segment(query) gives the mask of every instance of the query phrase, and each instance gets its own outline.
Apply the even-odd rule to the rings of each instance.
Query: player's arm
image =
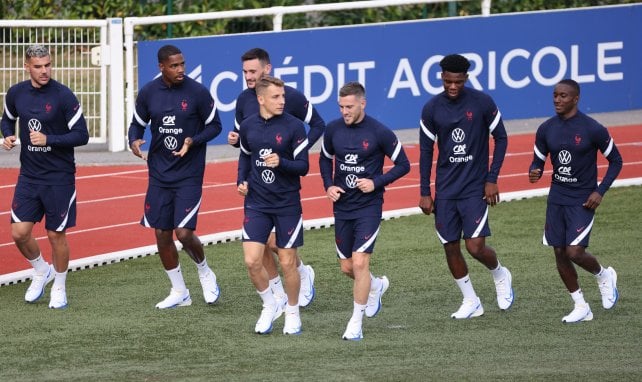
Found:
[[[237,107],[235,113],[234,127],[232,131],[228,132],[227,140],[230,145],[234,147],[238,148],[240,147],[239,136],[240,129],[240,125],[243,120],[243,116],[241,108],[239,106],[239,101],[240,97],[236,100]]]
[[[248,180],[251,169],[251,155],[252,153],[250,149],[247,141],[243,135],[241,135],[239,141],[239,147],[240,147],[238,164],[237,175],[237,185],[239,193],[243,195],[247,194],[248,188]]]
[[[379,131],[379,142],[383,143],[382,147],[385,154],[388,157],[393,161],[393,167],[382,175],[376,176],[372,179],[373,183],[374,189],[382,188],[407,174],[410,170],[410,163],[403,148],[401,143],[393,132],[386,128]]]
[[[217,108],[214,100],[209,92],[204,87],[201,91],[202,95],[198,97],[200,101],[198,109],[200,114],[200,117],[204,125],[204,129],[191,138],[193,139],[192,146],[206,144],[220,134],[222,130],[222,126]]]
[[[3,113],[2,118],[0,122],[0,129],[4,138],[3,143],[3,148],[6,150],[10,150],[15,146],[16,136],[15,137],[16,131],[17,111],[13,103],[13,93],[10,89],[5,97],[5,101]]]
[[[600,133],[598,138],[598,142],[601,142],[599,146],[599,150],[607,160],[609,164],[606,172],[596,191],[602,196],[606,193],[622,169],[623,163],[622,157],[613,139],[609,135],[605,127]]]
[[[487,118],[489,123],[489,134],[493,137],[494,143],[493,157],[487,177],[485,182],[497,184],[499,173],[503,163],[507,149],[508,140],[507,138],[507,134],[500,112],[492,102],[493,107]]]
[[[327,133],[322,139],[322,143],[321,152],[319,158],[319,163],[320,171],[327,197],[335,203],[345,191],[340,187],[334,185],[333,182],[334,149],[331,142],[332,140]]]
[[[306,98],[304,94],[292,88],[292,93],[288,92],[288,96],[286,102],[286,106],[289,112],[297,118],[309,126],[308,139],[308,147],[311,147],[323,136],[326,126],[325,122],[310,101]],[[288,107],[287,102],[293,104]]]
[[[534,153],[532,162],[529,168],[529,172],[528,174],[530,183],[536,183],[542,176],[546,158],[549,151],[546,144],[544,133],[544,128],[540,126],[536,133],[536,137],[534,147]]]
[[[420,121],[419,137],[420,145],[420,157],[419,161],[420,175],[420,195],[419,206],[425,215],[433,212],[433,201],[431,194],[430,183],[434,150],[434,145],[436,138],[436,132],[433,127],[434,125],[430,117],[430,113],[427,107],[424,107]]]
[[[146,160],[146,155],[142,152],[140,148],[145,142],[143,139],[145,128],[149,123],[151,117],[147,109],[145,98],[145,93],[139,93],[136,103],[133,117],[128,132],[128,140],[130,148],[135,156],[139,157]]]
[[[294,133],[291,145],[292,155],[293,159],[281,157],[279,159],[278,167],[282,170],[288,173],[300,176],[305,176],[308,172],[309,168],[308,147],[308,141],[303,124],[299,122],[290,127],[294,129]]]

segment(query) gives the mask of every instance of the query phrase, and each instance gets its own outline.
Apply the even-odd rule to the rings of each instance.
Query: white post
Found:
[[[482,0],[481,7],[482,12],[482,16],[489,16],[490,14],[491,4],[491,0]]]
[[[109,104],[108,119],[109,123],[108,134],[108,147],[109,151],[114,152],[125,150],[125,127],[124,117],[125,113],[123,100],[124,94],[124,80],[123,75],[124,71],[123,62],[123,30],[121,18],[108,18],[109,32]]]

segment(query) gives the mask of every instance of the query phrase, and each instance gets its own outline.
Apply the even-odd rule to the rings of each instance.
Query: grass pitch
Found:
[[[642,380],[642,268],[639,243],[642,224],[642,186],[609,190],[597,214],[589,249],[605,265],[616,268],[621,299],[613,311],[603,310],[595,278],[580,270],[580,284],[593,311],[594,321],[578,324],[562,324],[560,319],[572,309],[572,302],[556,271],[552,249],[541,244],[546,199],[540,198],[502,203],[490,211],[493,235],[487,242],[496,249],[502,264],[511,269],[517,301],[509,311],[502,313],[496,305],[493,279],[483,266],[467,256],[471,278],[485,309],[484,316],[469,320],[454,320],[449,317],[460,305],[461,295],[447,269],[442,248],[435,235],[433,217],[415,216],[383,222],[371,264],[373,273],[387,275],[392,283],[383,300],[383,309],[376,318],[364,319],[364,341],[350,342],[339,339],[352,312],[352,281],[341,274],[335,256],[332,230],[306,231],[301,255],[316,271],[317,298],[310,307],[302,310],[303,335],[294,337],[282,335],[283,317],[276,321],[273,334],[261,336],[252,333],[261,303],[247,276],[242,259],[241,246],[238,242],[206,247],[208,261],[216,272],[222,292],[221,302],[210,307],[203,302],[196,269],[185,254],[181,254],[182,268],[194,302],[192,306],[166,311],[154,310],[154,305],[168,294],[169,283],[156,256],[69,274],[67,283],[69,307],[61,312],[47,309],[49,294],[33,305],[23,301],[26,284],[0,287],[0,381],[271,381],[296,380],[315,381],[512,381],[516,380],[577,381],[584,380],[617,381]]]

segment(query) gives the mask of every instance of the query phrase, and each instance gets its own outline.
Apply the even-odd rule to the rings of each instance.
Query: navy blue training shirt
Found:
[[[248,193],[245,198],[245,208],[253,209],[262,212],[283,215],[298,215],[302,213],[300,198],[300,191],[301,186],[300,177],[306,175],[309,169],[308,154],[308,142],[303,124],[300,120],[286,113],[278,115],[266,120],[257,113],[245,119],[240,126],[240,148],[237,184],[248,181]],[[274,152],[280,156],[280,165],[275,168],[268,168],[262,158]]]
[[[421,196],[431,196],[430,183],[435,140],[439,151],[437,162],[435,189],[436,197],[443,199],[463,199],[473,197],[484,197],[485,182],[497,183],[497,181],[507,148],[507,134],[499,111],[491,97],[475,89],[464,87],[458,99],[451,99],[443,92],[429,100],[423,108],[420,123],[420,188]],[[489,169],[489,138],[491,134],[495,144],[492,162]]]
[[[169,86],[159,77],[146,84],[140,91],[136,100],[135,112],[128,132],[129,144],[138,139],[143,138],[145,128],[149,124],[152,138],[149,146],[148,161],[150,184],[161,186],[202,185],[204,174],[207,142],[216,137],[222,130],[220,119],[211,94],[203,85],[186,76],[182,83]],[[192,137],[193,143],[184,157],[175,156],[171,152],[180,151],[186,137]]]
[[[20,160],[21,164],[20,177],[31,183],[53,185],[75,184],[75,170],[74,147],[87,144],[89,137],[86,123],[79,101],[70,89],[51,78],[47,84],[39,88],[33,87],[30,80],[21,82],[11,87],[6,94],[1,129],[4,137],[15,135],[19,137],[21,143]],[[39,131],[47,137],[45,146],[37,146],[31,145],[29,135],[31,130]],[[20,122],[16,133],[16,120]]]
[[[596,191],[603,196],[610,187],[622,168],[623,160],[613,140],[605,127],[590,117],[578,111],[576,115],[566,120],[556,115],[544,122],[537,130],[534,151],[534,158],[529,170],[538,169],[543,170],[546,158],[549,154],[553,169],[552,180],[548,198],[549,202],[562,205],[574,205],[583,204],[592,192]],[[598,187],[597,180],[597,155],[598,149],[609,162],[608,170]]]
[[[333,185],[342,188],[345,192],[333,205],[335,216],[342,219],[353,219],[357,217],[361,217],[360,212],[372,213],[366,207],[374,206],[381,207],[386,186],[408,173],[410,169],[410,164],[401,144],[393,132],[374,118],[366,115],[361,122],[347,126],[343,119],[334,120],[328,124],[322,143],[322,151],[319,161],[320,168],[325,190]],[[373,180],[375,191],[368,193],[364,193],[356,187],[356,178],[365,178]],[[393,161],[394,166],[384,174],[383,170],[385,155]]]

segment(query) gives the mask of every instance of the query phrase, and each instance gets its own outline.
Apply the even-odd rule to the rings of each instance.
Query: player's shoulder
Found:
[[[307,101],[307,97],[301,92],[297,89],[293,87],[286,85],[285,84],[284,89],[286,100],[288,99],[303,100]]]
[[[335,133],[338,130],[346,127],[344,120],[342,118],[338,118],[331,121],[326,125],[326,129],[325,134],[327,135]]]

